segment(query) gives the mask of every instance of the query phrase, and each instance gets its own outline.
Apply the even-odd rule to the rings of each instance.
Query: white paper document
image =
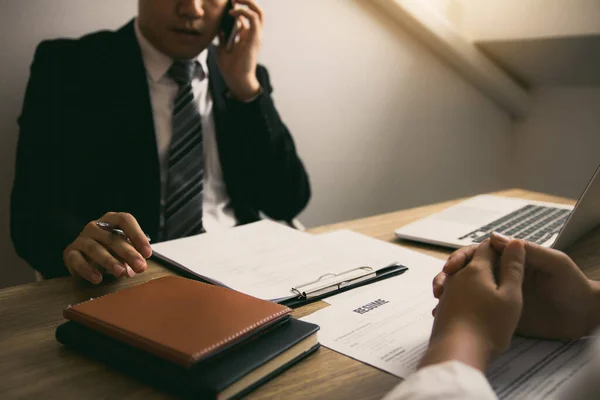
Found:
[[[519,338],[515,338],[509,350],[491,364],[487,376],[494,390],[500,399],[530,399],[535,400],[554,399],[563,399],[560,393],[564,386],[581,373],[591,361],[591,353],[587,351],[589,339],[569,343],[553,341],[547,341]]]
[[[426,348],[433,321],[431,311],[438,301],[431,295],[431,281],[435,275],[421,275],[420,279],[412,277],[414,268],[402,275],[335,296],[327,300],[331,305],[302,319],[320,325],[319,340],[322,345],[400,377],[405,377],[415,370]],[[441,270],[443,262],[439,261],[437,271]]]
[[[221,232],[200,235],[152,245],[153,250],[183,266],[192,273],[218,281],[229,287],[247,294],[267,300],[291,297],[291,287],[324,270],[329,266],[322,261],[322,251],[318,251],[319,245],[311,235],[290,228],[268,220],[241,226]]]
[[[383,268],[396,261],[403,263],[402,255],[414,253],[393,244],[383,242],[349,231],[344,231],[323,235],[313,235],[295,230],[272,221],[263,221],[220,232],[194,236],[187,238],[152,245],[154,251],[175,262],[194,274],[214,280],[234,289],[259,298],[278,301],[296,296],[292,288],[315,280],[326,274],[338,274],[358,267],[369,266],[376,270]]]
[[[408,272],[400,276],[335,296],[327,300],[332,305],[302,319],[320,325],[319,340],[322,345],[400,377],[405,378],[415,370],[427,347],[433,321],[431,311],[438,301],[433,298],[431,284],[433,277],[441,268],[444,263],[432,258],[432,263],[438,263],[437,271],[431,275]],[[562,386],[580,371],[589,361],[583,342],[567,343],[515,338],[510,349],[493,363],[488,372],[488,378],[500,399],[547,399],[560,390]]]
[[[416,251],[410,250],[395,244],[376,239],[348,230],[342,230],[318,235],[320,241],[336,254],[343,255],[345,259],[366,263],[363,265],[385,265],[391,262],[397,262],[409,268],[402,276],[405,285],[412,286],[414,281],[417,277],[426,276],[425,280],[429,279],[431,283],[435,275],[440,272],[445,261],[425,255]],[[368,285],[353,290],[347,293],[350,295],[370,290]],[[325,299],[324,301],[331,304],[339,299],[345,298],[342,294]]]

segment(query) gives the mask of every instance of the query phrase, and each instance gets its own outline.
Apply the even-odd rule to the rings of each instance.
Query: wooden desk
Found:
[[[146,281],[151,278],[171,274],[167,270],[153,263],[147,272],[132,279],[116,281],[97,287],[68,278],[52,280],[0,290],[0,398],[56,398],[60,399],[133,398],[156,399],[169,397],[122,374],[116,373],[101,364],[89,360],[65,349],[54,340],[54,330],[63,321],[62,311],[65,306]],[[253,392],[249,397],[275,399],[285,398],[370,399],[380,398],[401,380],[395,377],[322,347],[317,353]],[[361,219],[312,229],[311,232],[318,233],[340,229],[350,229],[389,242],[394,242],[393,230],[398,227],[443,209],[458,202],[451,201],[443,203]],[[600,278],[600,251],[593,252],[599,239],[599,232],[595,232],[573,246],[570,253],[588,275],[596,279]],[[510,190],[498,193],[508,196],[572,204],[572,200],[517,190]],[[402,242],[401,245],[441,258],[446,258],[450,251],[439,248]],[[327,305],[321,302],[295,310],[294,316],[301,317]]]

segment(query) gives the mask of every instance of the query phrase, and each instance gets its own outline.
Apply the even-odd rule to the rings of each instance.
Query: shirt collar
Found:
[[[135,28],[135,34],[140,47],[145,68],[150,78],[154,82],[158,82],[163,78],[171,66],[173,61],[170,57],[164,54],[157,49],[145,38],[141,32],[137,19],[136,19],[134,24]],[[201,78],[208,76],[208,64],[207,66],[208,49],[204,49],[195,59],[201,65]]]

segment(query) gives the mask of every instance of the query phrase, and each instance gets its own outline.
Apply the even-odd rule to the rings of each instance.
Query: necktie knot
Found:
[[[176,82],[181,86],[190,83],[194,76],[198,65],[195,60],[178,60],[174,61],[168,71],[168,75]]]

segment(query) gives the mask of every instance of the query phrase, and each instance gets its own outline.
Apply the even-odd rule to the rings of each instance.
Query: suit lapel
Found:
[[[213,114],[215,126],[215,134],[222,171],[230,196],[232,196],[232,185],[235,185],[234,173],[232,168],[236,161],[233,147],[235,140],[229,136],[233,133],[228,129],[227,116],[227,87],[219,69],[217,61],[217,52],[215,46],[210,46],[207,61],[209,72],[209,87],[213,101]]]
[[[130,190],[137,190],[139,194],[143,194],[151,198],[138,199],[148,205],[146,210],[158,226],[160,207],[160,175],[158,154],[153,116],[147,77],[140,48],[135,34],[133,20],[117,32],[115,37],[117,41],[115,48],[119,49],[113,57],[117,60],[116,83],[114,102],[118,115],[117,123],[121,125],[116,128],[121,134],[117,144],[126,165],[123,174],[130,174],[130,180],[137,180],[131,183]]]
[[[148,157],[151,149],[154,156],[152,158],[158,168],[158,158],[154,124],[147,77],[140,49],[134,31],[133,22],[131,22],[117,32],[117,39],[119,43],[119,54],[115,56],[119,70],[116,74],[118,83],[115,101],[119,106],[119,112],[123,118],[122,121],[127,125],[123,128],[128,130],[128,137],[140,147],[140,151]]]
[[[209,52],[207,61],[209,72],[209,86],[213,102],[213,107],[216,129],[218,133],[223,130],[223,126],[226,109],[226,101],[227,87],[218,67],[216,49],[214,46],[210,46],[208,50]],[[217,135],[218,139],[221,135]]]

